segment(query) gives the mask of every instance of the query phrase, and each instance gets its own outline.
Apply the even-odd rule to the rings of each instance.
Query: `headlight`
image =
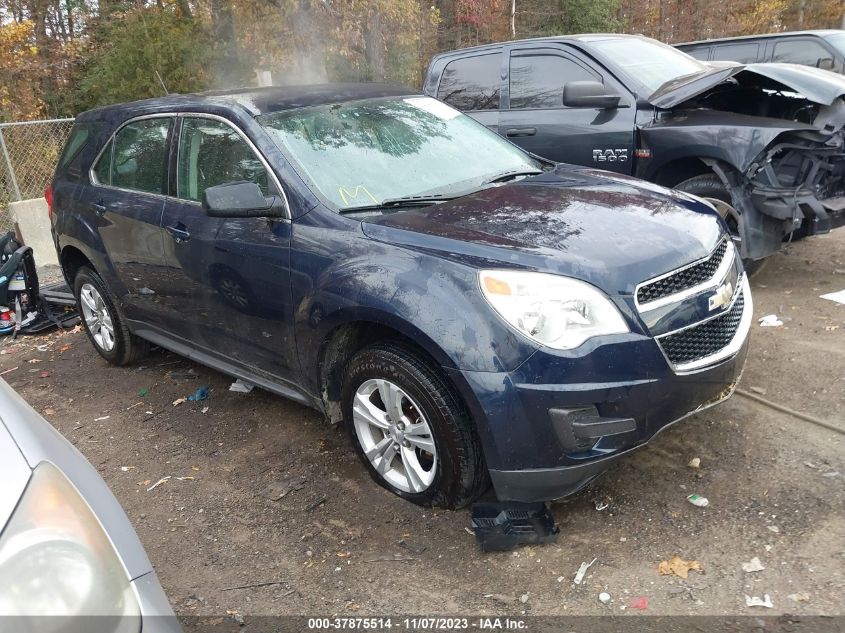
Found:
[[[62,473],[50,463],[42,463],[35,470],[24,494],[0,538],[0,616],[52,616],[50,617],[15,617],[17,631],[73,631],[77,630],[127,633],[140,631],[140,610],[128,576],[110,541],[86,503]],[[82,618],[78,616],[109,616],[113,617]]]
[[[518,271],[480,271],[479,278],[483,294],[495,310],[510,324],[537,342],[549,347],[562,350],[575,348],[593,336],[630,332],[628,327],[615,305],[600,291],[591,285],[569,278],[550,274]]]

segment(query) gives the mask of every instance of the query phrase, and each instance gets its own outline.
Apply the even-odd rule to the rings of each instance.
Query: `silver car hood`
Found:
[[[0,535],[9,520],[30,478],[32,471],[7,428],[0,422],[0,483]]]

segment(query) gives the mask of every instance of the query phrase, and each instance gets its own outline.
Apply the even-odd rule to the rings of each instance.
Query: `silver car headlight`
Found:
[[[35,469],[26,490],[0,538],[0,616],[31,616],[24,618],[14,618],[19,624],[18,630],[27,631],[30,624],[39,632],[74,630],[85,621],[86,631],[106,631],[118,633],[137,633],[141,626],[139,605],[128,576],[110,541],[96,517],[68,479],[52,464],[44,462]],[[112,616],[89,619],[78,616]]]
[[[538,343],[559,350],[573,349],[594,336],[629,332],[629,328],[617,308],[603,292],[588,284],[574,279],[551,274],[520,271],[486,270],[479,273],[480,284],[484,296],[495,310],[511,325]]]

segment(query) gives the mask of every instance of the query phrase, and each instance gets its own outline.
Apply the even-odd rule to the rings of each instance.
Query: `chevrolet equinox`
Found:
[[[539,501],[569,496],[670,424],[729,397],[743,367],[752,312],[751,295],[738,251],[716,209],[697,198],[623,175],[539,160],[441,101],[385,85],[326,85],[173,96],[89,110],[78,117],[47,193],[55,244],[94,348],[117,366],[137,360],[154,344],[321,411],[330,421],[346,423],[354,449],[376,482],[411,502],[460,508],[492,484],[500,500]]]

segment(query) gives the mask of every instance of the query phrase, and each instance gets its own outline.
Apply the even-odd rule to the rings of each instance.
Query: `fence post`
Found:
[[[21,201],[22,199],[21,193],[17,182],[15,174],[4,139],[2,128],[0,126],[0,145],[9,176],[12,189],[17,201]]]

